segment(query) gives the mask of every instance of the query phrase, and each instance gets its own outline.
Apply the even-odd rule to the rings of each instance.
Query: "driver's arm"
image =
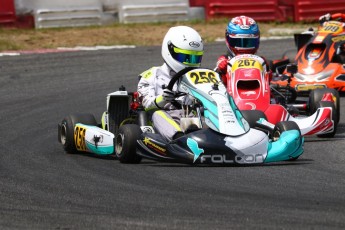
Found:
[[[140,74],[140,80],[138,84],[138,91],[141,102],[145,109],[146,110],[154,110],[162,108],[169,102],[165,100],[164,101],[163,93],[164,93],[160,86],[156,86],[156,68],[154,67]]]
[[[332,14],[328,13],[327,14],[320,16],[319,21],[321,25],[325,22],[327,21],[334,20],[339,20],[343,22],[345,22],[345,14],[341,13],[337,13],[330,15]]]
[[[336,20],[339,19],[343,22],[345,22],[345,14],[339,13],[334,13],[336,14],[332,14],[331,17],[332,20]]]

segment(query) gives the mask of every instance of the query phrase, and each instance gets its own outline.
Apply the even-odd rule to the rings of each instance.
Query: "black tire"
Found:
[[[136,150],[137,140],[140,139],[142,132],[139,126],[135,124],[125,124],[120,127],[116,136],[115,141],[115,152],[116,156],[122,164],[123,163],[140,163],[141,159],[142,159],[141,156],[140,156],[136,154]]]
[[[74,130],[75,124],[80,123],[87,125],[92,125],[97,126],[97,123],[94,116],[92,114],[86,113],[84,114],[75,114],[69,115],[63,119],[59,126],[58,138],[60,143],[63,145],[64,150],[68,153],[76,153],[78,152],[75,146],[74,137]]]
[[[334,105],[335,104],[329,101],[320,101],[317,108],[331,107],[332,109],[332,120],[334,121],[338,121],[339,119],[338,114],[335,112],[336,110]],[[331,138],[335,136],[337,129],[337,122],[335,122],[334,127],[334,128],[333,132],[324,134],[321,134],[317,135],[318,137],[323,138]]]
[[[335,109],[336,117],[335,123],[338,124],[340,117],[340,100],[339,93],[337,90],[330,88],[325,88],[323,89],[316,89],[311,91],[309,95],[309,115],[310,115],[316,112],[317,108],[319,108],[319,103],[322,99],[324,94],[327,93],[331,93],[335,99],[334,105]]]
[[[277,141],[280,137],[280,136],[284,131],[293,130],[298,130],[301,136],[301,134],[298,124],[293,121],[281,121],[276,124],[272,133],[272,137],[273,141]],[[299,157],[300,156],[289,159],[289,161],[293,161],[298,159]]]
[[[282,132],[290,130],[298,130],[300,134],[301,133],[299,127],[296,122],[292,121],[280,121],[282,122],[278,122],[275,126],[272,133],[272,137],[273,141],[277,141],[279,139]]]
[[[259,119],[263,118],[267,120],[266,116],[265,116],[264,112],[263,112],[259,110],[241,110],[241,112],[246,121],[249,123],[250,128],[254,128],[257,127],[256,123]]]

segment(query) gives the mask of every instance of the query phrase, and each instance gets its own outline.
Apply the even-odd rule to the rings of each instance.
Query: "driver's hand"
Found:
[[[195,98],[189,95],[186,95],[184,98],[183,103],[184,105],[188,105],[189,106],[193,105],[194,99]]]
[[[319,21],[322,25],[323,22],[331,20],[331,14],[329,13],[324,15],[322,15],[319,19]]]
[[[164,89],[163,92],[162,96],[164,101],[169,102],[173,101],[175,98],[175,96],[174,92],[168,89]]]
[[[224,57],[226,56],[222,56],[220,57],[219,57],[217,62],[216,71],[221,72],[219,73],[225,74],[227,72],[228,58]]]

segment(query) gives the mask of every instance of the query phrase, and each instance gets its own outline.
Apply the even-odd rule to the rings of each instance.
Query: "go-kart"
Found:
[[[168,142],[151,124],[149,113],[142,108],[137,92],[129,93],[123,89],[107,95],[107,111],[103,114],[101,124],[97,124],[92,114],[79,114],[66,116],[58,126],[58,138],[66,152],[72,153],[77,152],[89,152],[97,154],[113,154],[123,163],[139,163],[143,157],[157,161],[178,162],[190,164],[258,164],[297,159],[303,152],[303,146],[304,140],[296,123],[292,121],[278,122],[275,126],[267,125],[260,111],[240,111],[220,80],[218,73],[208,69],[187,68],[174,75],[167,87],[170,91],[177,82],[178,96],[188,96],[192,98],[192,103],[181,105],[181,109],[189,111],[185,113],[195,112],[195,117],[181,117],[181,128],[185,134]],[[189,129],[192,125],[194,129]]]
[[[273,61],[272,63],[274,67],[278,67],[277,70],[280,73],[284,71],[284,63],[289,62],[295,62],[298,66],[298,71],[291,80],[290,85],[300,94],[307,93],[311,90],[316,89],[332,88],[338,91],[345,91],[345,70],[343,66],[345,63],[345,23],[337,21],[328,21],[320,25],[317,31],[310,30],[300,34],[294,34],[295,44],[297,50],[289,50],[284,53],[282,59]],[[288,81],[278,81],[274,83],[285,86]]]
[[[339,98],[335,98],[332,93],[334,93],[332,89],[319,89],[311,91],[309,103],[296,100],[296,91],[288,85],[282,86],[270,85],[270,75],[264,66],[265,61],[261,57],[254,55],[238,55],[230,60],[228,68],[227,81],[227,89],[234,99],[236,104],[240,110],[259,110],[263,112],[270,123],[275,124],[281,121],[293,121],[298,125],[302,135],[317,135],[321,137],[333,137],[336,132],[336,127],[339,120],[338,112],[335,106],[339,103]],[[295,65],[288,65],[288,71],[293,75],[297,70]],[[288,84],[291,79],[289,76],[286,76]]]

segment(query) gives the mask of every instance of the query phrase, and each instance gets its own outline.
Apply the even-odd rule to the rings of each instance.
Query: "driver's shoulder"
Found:
[[[151,76],[155,76],[160,67],[161,66],[155,66],[153,67],[152,67],[149,69],[145,71],[140,74],[141,78],[143,78],[147,80],[149,80],[149,79],[153,77]]]

